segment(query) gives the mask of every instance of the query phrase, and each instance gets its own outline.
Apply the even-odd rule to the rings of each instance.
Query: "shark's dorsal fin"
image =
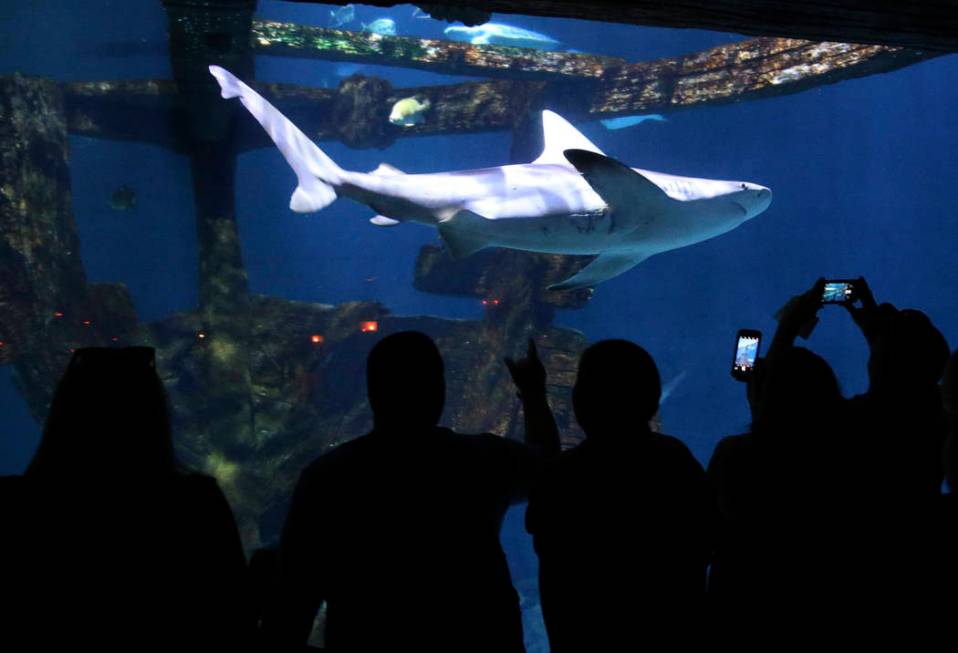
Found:
[[[387,163],[382,163],[368,174],[384,177],[398,176],[404,174],[401,170]]]
[[[554,112],[545,109],[542,113],[544,148],[542,154],[532,163],[537,164],[555,164],[569,166],[569,162],[564,154],[565,150],[583,150],[602,155],[602,151],[569,122]]]

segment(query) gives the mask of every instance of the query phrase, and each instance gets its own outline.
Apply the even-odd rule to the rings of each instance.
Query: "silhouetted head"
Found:
[[[141,479],[172,473],[176,470],[167,397],[155,368],[154,349],[145,347],[123,348],[83,348],[75,352],[53,396],[39,447],[27,471],[28,475],[54,479],[79,476],[127,477]]]
[[[872,348],[872,354],[869,360],[869,372],[873,388],[880,389],[877,385],[882,382],[895,391],[906,390],[927,390],[936,385],[941,377],[950,352],[945,338],[924,313],[913,309],[904,309],[899,311],[888,311],[882,318],[882,323]]]
[[[778,435],[784,432],[804,432],[810,429],[821,430],[834,423],[837,409],[841,401],[841,393],[834,373],[826,361],[816,354],[804,348],[794,346],[784,351],[768,366],[753,426],[756,432],[767,432]]]
[[[589,437],[615,437],[648,429],[648,423],[657,411],[661,390],[659,374],[653,359],[644,349],[631,342],[623,340],[605,340],[594,344],[585,350],[579,362],[577,377],[573,391],[573,405],[577,421]]]
[[[433,340],[421,332],[407,331],[387,336],[375,345],[369,355],[367,363],[367,380],[368,396],[377,429],[429,428],[437,424],[442,414],[445,398],[445,382],[442,358]]]

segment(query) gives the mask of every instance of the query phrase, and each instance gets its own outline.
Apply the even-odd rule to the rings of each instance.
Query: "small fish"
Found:
[[[626,116],[609,119],[604,119],[599,122],[608,130],[619,130],[637,125],[647,121],[660,122],[666,121],[666,118],[659,114],[646,114],[642,115]]]
[[[378,18],[368,24],[362,23],[361,31],[373,33],[385,36],[396,36],[396,25],[394,20],[390,18]]]
[[[355,8],[353,4],[349,4],[334,10],[330,10],[329,27],[337,28],[347,24],[355,20]]]
[[[559,44],[557,40],[542,34],[521,28],[505,24],[493,23],[486,23],[476,26],[448,26],[443,33],[453,41],[466,42],[476,45],[495,45],[532,48],[546,50],[552,49]]]
[[[419,6],[415,6],[412,12],[411,17],[415,19],[431,19],[431,16],[427,13],[423,11]]]
[[[396,102],[393,106],[388,120],[393,124],[398,126],[409,127],[422,123],[425,119],[424,115],[429,109],[431,105],[430,100],[426,99],[421,102],[415,97],[407,97]]]
[[[110,203],[112,209],[116,211],[129,211],[136,207],[136,194],[134,190],[125,184],[118,188],[112,193]]]

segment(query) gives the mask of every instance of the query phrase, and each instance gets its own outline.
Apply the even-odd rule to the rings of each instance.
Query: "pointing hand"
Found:
[[[528,345],[526,357],[516,360],[510,357],[504,359],[506,365],[518,390],[518,395],[524,399],[539,395],[545,395],[546,389],[546,371],[539,358],[534,340],[530,336]]]

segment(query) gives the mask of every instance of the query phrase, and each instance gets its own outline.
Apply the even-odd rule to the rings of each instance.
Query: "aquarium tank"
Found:
[[[275,0],[218,2],[105,1],[90,4],[34,0],[0,7],[0,474],[21,474],[34,452],[53,389],[73,350],[85,346],[152,345],[172,405],[177,452],[184,465],[215,476],[232,505],[247,551],[275,544],[299,470],[320,454],[370,430],[364,379],[365,355],[382,335],[412,328],[433,336],[444,355],[449,389],[443,423],[460,431],[522,438],[522,414],[502,357],[519,355],[533,336],[548,372],[550,399],[566,448],[582,440],[569,404],[577,357],[588,343],[609,337],[634,340],[655,356],[664,388],[655,428],[680,438],[705,465],[718,439],[749,428],[745,387],[730,375],[738,330],[759,330],[770,340],[779,307],[818,279],[867,279],[878,300],[922,309],[953,343],[958,335],[953,179],[958,177],[958,60],[943,53],[506,14],[476,27],[434,19],[416,6],[326,5]],[[832,364],[847,397],[865,390],[867,344],[842,308],[826,306],[806,344]],[[519,505],[508,513],[501,536],[521,603],[529,652],[547,651],[536,583],[536,562]],[[276,126],[274,114],[255,116],[234,98],[248,92],[264,96],[303,133],[279,129],[280,144],[309,138],[322,152],[293,148],[293,168],[255,118]]]

